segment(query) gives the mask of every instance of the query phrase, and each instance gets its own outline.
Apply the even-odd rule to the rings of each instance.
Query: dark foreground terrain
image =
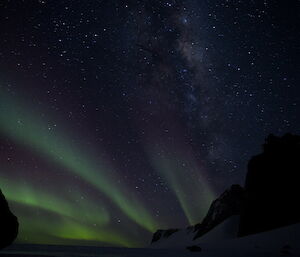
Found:
[[[171,242],[171,247],[166,246],[167,249],[153,249],[141,248],[137,249],[123,248],[79,247],[81,246],[60,246],[38,245],[13,245],[1,252],[0,256],[19,257],[34,257],[38,256],[45,257],[97,257],[173,257],[187,257],[191,256],[212,257],[280,257],[284,256],[295,257],[300,257],[300,247],[299,243],[300,233],[300,224],[297,224],[270,231],[234,239],[206,240],[206,241],[199,239],[197,242],[197,252],[191,252],[190,250],[182,248],[174,248],[176,241],[181,242],[187,235],[184,234],[180,235]],[[219,229],[210,233],[220,233]]]

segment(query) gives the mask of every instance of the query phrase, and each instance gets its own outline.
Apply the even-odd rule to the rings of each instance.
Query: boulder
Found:
[[[167,238],[169,237],[174,233],[180,230],[178,229],[169,229],[165,230],[157,230],[153,235],[153,237],[151,243],[153,243],[161,239],[162,238]]]

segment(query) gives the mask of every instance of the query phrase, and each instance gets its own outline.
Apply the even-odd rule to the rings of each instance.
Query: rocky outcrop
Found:
[[[18,232],[18,222],[17,218],[10,210],[7,202],[1,190],[0,191],[0,249],[1,249],[9,245],[14,241],[17,236]]]
[[[240,214],[242,202],[244,197],[244,189],[239,185],[233,185],[227,190],[219,197],[215,200],[212,203],[207,214],[201,223],[188,227],[184,230],[186,234],[192,234],[194,240],[200,237],[208,232],[231,216]],[[183,230],[175,229],[169,229],[167,230],[159,230],[155,232],[152,239],[152,243],[156,242],[164,238],[168,238],[175,233]]]
[[[207,214],[201,223],[195,225],[195,231],[197,231],[196,235],[195,235],[194,239],[198,238],[205,234],[228,218],[234,215],[239,215],[241,212],[242,205],[244,198],[245,192],[243,188],[239,185],[232,185],[229,189],[224,192],[220,197],[213,201],[209,209]]]
[[[239,235],[243,236],[265,231],[300,222],[300,212],[299,203],[300,189],[299,185],[300,165],[300,136],[287,134],[282,137],[278,137],[271,135],[267,138],[263,148],[263,153],[252,158],[249,162],[248,167],[248,171],[245,184],[246,195],[240,219]]]
[[[180,229],[169,229],[167,230],[157,230],[153,235],[153,237],[151,243],[153,243],[161,239],[162,238],[167,238],[173,234],[174,233],[178,231]]]

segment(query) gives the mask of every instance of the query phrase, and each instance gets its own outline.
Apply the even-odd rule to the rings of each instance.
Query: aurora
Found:
[[[113,168],[105,166],[105,160],[93,162],[82,153],[77,150],[81,147],[72,145],[64,138],[60,134],[55,134],[47,129],[47,125],[42,123],[38,118],[29,112],[24,111],[24,106],[19,106],[18,102],[12,103],[1,97],[1,110],[0,121],[1,131],[15,140],[20,143],[33,148],[36,152],[40,153],[58,163],[88,182],[102,192],[114,202],[129,218],[134,220],[138,224],[148,230],[153,232],[157,226],[154,222],[150,214],[149,215],[141,202],[140,202],[121,185],[117,185],[112,181],[117,181],[117,178],[113,177],[112,172],[110,172]],[[130,195],[130,200],[125,197]]]
[[[297,32],[296,0],[273,4],[269,1],[199,1],[193,0],[125,1],[12,1],[0,1],[1,19],[0,42],[0,188],[21,224],[17,243],[141,247],[149,246],[153,235],[158,229],[182,228],[201,223],[212,201],[233,184],[244,184],[249,158],[259,152],[259,147],[268,134],[281,135],[286,133],[299,134],[299,95],[297,63],[298,49],[295,43]]]
[[[50,130],[48,125],[54,117],[50,115],[40,115],[28,107],[20,99],[17,101],[1,93],[0,120],[0,133],[26,148],[31,149],[35,155],[48,162],[54,162],[56,166],[64,169],[66,176],[73,175],[77,176],[91,187],[95,188],[104,198],[109,199],[110,203],[106,201],[85,199],[81,201],[75,200],[87,194],[76,187],[72,192],[72,196],[65,199],[62,195],[69,195],[63,189],[55,190],[55,186],[47,185],[48,192],[41,188],[37,187],[26,177],[20,177],[16,180],[12,175],[13,171],[3,173],[9,175],[0,177],[0,185],[13,205],[21,214],[25,224],[31,224],[32,229],[28,229],[28,225],[24,226],[20,236],[21,241],[29,237],[27,233],[34,234],[43,229],[44,236],[38,241],[57,243],[60,238],[71,242],[81,240],[89,242],[99,242],[125,246],[138,246],[140,240],[136,237],[130,241],[121,236],[121,232],[115,232],[111,236],[106,232],[110,224],[112,216],[111,209],[112,204],[120,210],[130,220],[149,232],[153,232],[160,227],[164,226],[162,222],[153,218],[154,214],[141,201],[125,184],[121,183],[112,165],[104,159],[90,158],[96,154],[89,151],[85,151],[68,136],[57,128]],[[195,199],[201,203],[202,209],[198,209],[190,203],[184,192],[189,187],[180,176],[182,172],[175,163],[169,160],[178,159],[178,156],[167,156],[162,159],[154,159],[149,155],[149,159],[171,187],[175,196],[177,197],[190,225],[196,223],[204,212],[206,205],[204,201],[209,201],[212,196],[201,198],[201,191],[194,190]],[[36,208],[42,212],[59,217],[59,222],[50,221],[51,225],[42,229],[43,225],[46,221],[33,225],[34,220],[24,209],[32,210]],[[201,188],[199,176],[192,188]],[[205,194],[211,194],[209,190],[204,188]],[[186,167],[195,170],[198,167]],[[79,213],[78,209],[87,210]],[[195,164],[186,159],[187,163]],[[148,153],[157,151],[152,149]],[[73,185],[66,185],[67,189]],[[46,214],[43,219],[48,219]]]
[[[156,169],[159,174],[165,178],[172,189],[178,200],[184,212],[189,224],[192,225],[196,224],[203,217],[211,202],[215,199],[215,195],[212,191],[206,184],[207,183],[200,173],[192,172],[196,170],[201,170],[194,161],[190,160],[183,155],[175,156],[171,156],[167,154],[167,156],[159,157],[156,155],[152,155],[153,165]],[[192,174],[191,173],[192,179],[188,178],[183,174],[185,174],[184,170],[189,170]],[[169,150],[164,152],[168,153],[172,151]],[[193,201],[190,201],[192,195]],[[156,151],[152,150],[153,154]],[[185,164],[184,166],[181,164]]]
[[[158,226],[154,226],[154,221],[150,215],[138,200],[123,187],[119,184],[114,186],[112,175],[104,165],[104,161],[99,166],[99,162],[92,162],[86,157],[78,151],[79,147],[74,147],[57,135],[48,130],[46,125],[36,117],[17,103],[13,103],[1,96],[1,111],[0,120],[1,132],[10,137],[17,142],[31,148],[36,152],[43,155],[44,158],[50,158],[58,164],[66,168],[68,172],[76,174],[103,193],[127,215],[127,217],[146,229],[153,232]],[[31,207],[37,207],[54,213],[61,216],[66,220],[63,224],[71,224],[69,220],[75,220],[70,231],[71,226],[67,225],[65,229],[54,236],[77,240],[82,239],[92,241],[109,242],[115,245],[130,246],[135,246],[137,243],[125,241],[119,236],[120,232],[115,234],[115,236],[109,236],[109,233],[105,233],[105,237],[101,236],[103,229],[103,225],[108,225],[110,215],[101,202],[93,203],[85,202],[84,207],[73,200],[64,201],[58,196],[56,197],[51,194],[46,194],[42,191],[37,191],[28,184],[24,185],[26,179],[17,184],[11,180],[0,178],[1,186],[6,193],[9,200]],[[90,224],[97,224],[98,230],[80,225],[81,220],[87,221],[87,217]],[[83,213],[77,211],[81,208],[88,211]],[[51,225],[51,231],[56,230]],[[101,209],[97,208],[98,205],[103,207]],[[130,200],[125,198],[130,195]],[[54,225],[61,228],[61,225]],[[75,226],[76,222],[80,223]],[[114,181],[118,181],[115,177]],[[119,238],[116,242],[115,238]]]

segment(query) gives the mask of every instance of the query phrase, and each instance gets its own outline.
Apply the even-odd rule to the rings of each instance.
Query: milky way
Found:
[[[297,28],[299,24],[298,1],[292,0],[288,5],[283,1],[198,1],[194,0],[180,1],[63,1],[0,1],[0,185],[20,223],[19,243],[69,244],[136,247],[148,244],[154,231],[160,228],[183,227],[200,222],[212,201],[232,183],[243,183],[248,159],[258,153],[264,138],[270,133],[281,135],[287,132],[299,133],[299,76],[297,72]]]

